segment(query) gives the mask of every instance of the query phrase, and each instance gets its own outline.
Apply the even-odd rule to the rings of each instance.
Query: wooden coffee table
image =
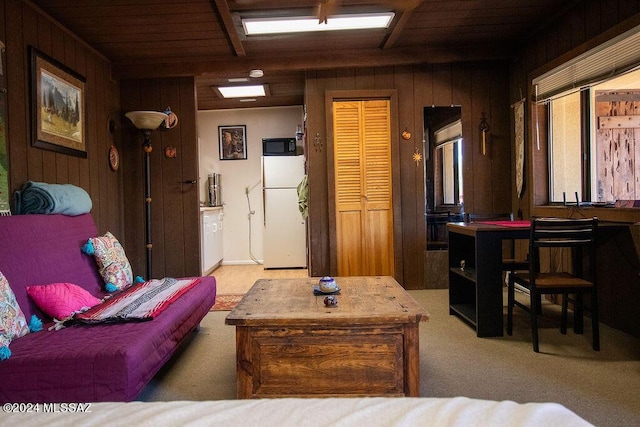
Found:
[[[337,307],[324,306],[325,295],[314,295],[313,288],[318,282],[318,278],[258,280],[250,290],[226,318],[226,325],[236,325],[237,398],[281,397],[370,396],[419,396],[419,322],[428,320],[429,315],[392,277],[336,277],[340,289]]]

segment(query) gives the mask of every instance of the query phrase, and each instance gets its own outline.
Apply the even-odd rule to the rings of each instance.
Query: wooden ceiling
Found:
[[[251,0],[31,0],[32,4],[59,22],[111,62],[114,77],[120,79],[183,76],[196,76],[198,110],[264,106],[299,105],[303,103],[305,70],[503,59],[513,54],[515,45],[537,32],[575,0]],[[300,14],[316,16],[328,7],[339,13],[382,11],[395,11],[396,15],[389,30],[358,31],[255,37],[244,36],[239,19],[246,17],[282,14]],[[270,95],[255,102],[220,99],[210,87],[228,83],[227,79],[246,77],[251,69],[264,69],[264,77],[250,81],[268,84]]]

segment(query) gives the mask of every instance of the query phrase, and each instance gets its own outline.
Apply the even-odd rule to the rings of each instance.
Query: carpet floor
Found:
[[[540,328],[540,354],[532,351],[529,316],[521,310],[516,310],[513,336],[489,338],[477,338],[474,330],[457,317],[449,314],[447,290],[408,291],[432,315],[428,321],[420,325],[420,396],[441,397],[463,396],[501,401],[508,400],[519,402],[559,402],[598,427],[640,425],[640,339],[601,324],[601,352],[593,351],[591,347],[591,332],[586,321],[584,335],[576,335],[570,330],[566,336],[559,333],[558,306],[546,305]],[[192,335],[188,343],[155,377],[136,400],[146,401],[236,399],[235,327],[224,324],[228,312],[209,312],[202,321],[200,331]]]

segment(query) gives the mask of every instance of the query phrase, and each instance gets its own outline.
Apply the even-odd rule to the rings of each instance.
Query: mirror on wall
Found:
[[[463,201],[462,165],[463,161],[462,150],[462,138],[461,107],[457,106],[449,107],[424,107],[424,152],[428,154],[425,175],[426,200],[425,202],[426,212],[443,211],[460,212]]]
[[[426,155],[425,168],[425,217],[427,229],[427,250],[447,249],[446,222],[462,220],[463,207],[463,172],[461,107],[457,106],[445,107],[424,107],[424,144],[423,151]]]

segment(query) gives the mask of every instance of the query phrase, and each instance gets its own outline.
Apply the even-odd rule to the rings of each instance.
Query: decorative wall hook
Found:
[[[415,147],[415,150],[412,157],[415,162],[416,162],[416,166],[419,164],[423,157],[418,147]]]
[[[316,132],[314,139],[314,146],[316,151],[322,151],[322,140],[319,132]]]
[[[177,158],[177,149],[175,146],[171,145],[165,148],[165,157],[168,158]]]
[[[405,140],[410,140],[412,135],[411,132],[409,132],[405,127],[405,130],[401,132],[401,137]]]
[[[163,130],[169,130],[177,126],[178,122],[178,116],[174,113],[171,110],[170,106],[169,105],[165,111],[163,111],[167,116],[164,122],[161,124],[160,129]]]
[[[479,126],[479,130],[481,134],[482,154],[486,156],[486,145],[487,133],[489,132],[490,128],[489,124],[487,121],[486,114],[487,113],[483,112],[481,114],[481,118]]]

